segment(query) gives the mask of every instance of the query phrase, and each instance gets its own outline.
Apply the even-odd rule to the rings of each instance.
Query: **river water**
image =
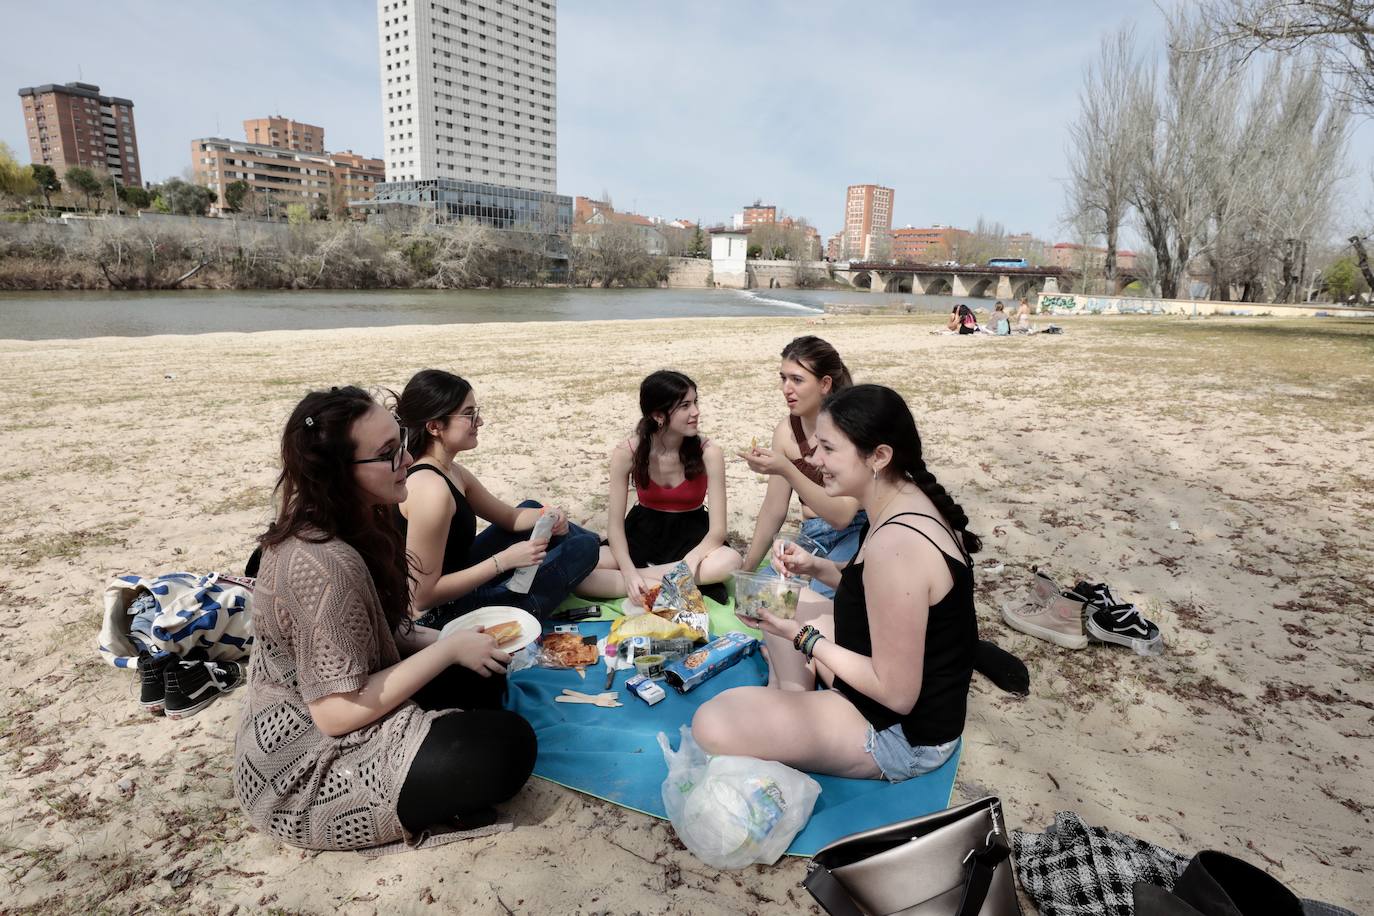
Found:
[[[109,336],[126,337],[217,332],[341,328],[510,321],[563,321],[734,316],[779,316],[821,312],[827,303],[904,304],[921,311],[947,311],[953,302],[949,297],[875,293],[859,290],[759,290],[651,289],[641,290],[557,289],[515,289],[511,290],[173,291],[131,293],[109,292],[0,292],[0,339],[67,339]]]

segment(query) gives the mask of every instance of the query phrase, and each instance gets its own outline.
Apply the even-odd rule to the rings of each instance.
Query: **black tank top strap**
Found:
[[[445,482],[453,495],[456,503],[461,500],[465,502],[465,497],[452,480],[442,469],[434,465],[428,464],[413,464],[407,470],[406,474],[407,478],[415,473],[424,470],[429,470],[439,475]]]
[[[912,511],[897,513],[885,520],[875,531],[890,524],[894,524],[912,531],[922,536],[944,556],[949,556],[928,534],[916,527],[896,520],[904,516],[913,516],[932,520],[950,535],[960,552],[964,565],[971,568],[972,564],[971,557],[964,548],[962,541],[955,532],[948,527],[941,519],[931,515]]]
[[[454,510],[445,539],[444,555],[441,567],[441,574],[447,574],[466,567],[476,534],[477,519],[474,511],[465,496],[449,476],[439,467],[429,464],[414,464],[407,471],[407,477],[422,470],[428,470],[440,475],[449,488],[454,504]],[[408,528],[408,523],[397,507],[395,515],[404,533]]]

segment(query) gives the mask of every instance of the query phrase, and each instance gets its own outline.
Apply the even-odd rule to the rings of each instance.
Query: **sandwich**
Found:
[[[518,640],[523,633],[522,624],[517,620],[512,620],[485,627],[483,632],[494,637],[499,647]]]

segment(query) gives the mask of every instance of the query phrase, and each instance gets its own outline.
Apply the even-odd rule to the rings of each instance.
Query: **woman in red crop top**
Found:
[[[726,500],[724,458],[721,449],[698,435],[699,408],[695,383],[681,372],[662,369],[646,377],[639,388],[641,418],[632,437],[617,445],[611,452],[607,547],[603,547],[597,569],[584,585],[597,587],[598,593],[616,592],[642,605],[646,589],[657,582],[675,564],[685,559],[699,585],[719,584],[741,565],[741,555],[726,545]],[[629,487],[635,488],[638,503],[626,513]]]

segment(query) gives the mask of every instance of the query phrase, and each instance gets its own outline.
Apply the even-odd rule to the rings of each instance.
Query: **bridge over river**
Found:
[[[873,262],[848,262],[834,265],[833,278],[858,288],[881,292],[935,295],[943,294],[958,297],[994,297],[1005,300],[1018,299],[1042,292],[1071,292],[1080,275],[1075,270],[1057,267],[1033,267],[1019,268],[972,266],[945,267],[917,264],[892,264]],[[1136,278],[1131,270],[1118,270],[1117,285],[1122,288]]]

